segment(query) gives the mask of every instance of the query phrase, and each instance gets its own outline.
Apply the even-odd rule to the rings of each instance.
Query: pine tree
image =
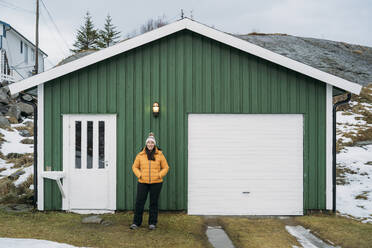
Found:
[[[77,30],[76,42],[72,45],[77,49],[70,49],[72,52],[76,53],[81,51],[93,49],[93,50],[97,50],[98,48],[99,35],[97,29],[95,29],[92,19],[92,18],[88,11],[87,12],[85,18],[84,16],[85,21],[84,25],[80,27],[81,28]]]
[[[99,31],[99,42],[98,44],[100,48],[104,48],[108,47],[117,43],[119,38],[120,38],[120,33],[122,32],[115,30],[118,28],[112,24],[112,19],[110,15],[108,14],[105,21],[104,28],[104,29]]]

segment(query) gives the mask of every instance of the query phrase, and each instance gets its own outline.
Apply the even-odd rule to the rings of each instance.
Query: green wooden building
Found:
[[[121,210],[130,210],[134,208],[137,181],[131,169],[134,158],[142,148],[149,132],[153,132],[169,163],[170,170],[164,181],[159,208],[165,210],[187,210],[188,214],[253,215],[301,215],[310,209],[332,209],[332,91],[336,89],[359,94],[361,86],[288,58],[188,19],[184,19],[136,37],[11,85],[10,90],[15,93],[37,86],[38,90],[38,210],[63,210],[87,213]],[[155,117],[152,107],[157,102],[160,108],[159,115]]]

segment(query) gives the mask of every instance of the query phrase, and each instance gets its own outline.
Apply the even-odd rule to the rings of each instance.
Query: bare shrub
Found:
[[[25,138],[26,139],[22,139],[21,142],[23,144],[34,144],[34,140],[33,139]]]
[[[16,153],[9,153],[6,157],[6,159],[7,163],[11,163],[15,165],[11,168],[14,168],[27,167],[32,165],[33,163],[33,154],[31,153],[20,154]]]

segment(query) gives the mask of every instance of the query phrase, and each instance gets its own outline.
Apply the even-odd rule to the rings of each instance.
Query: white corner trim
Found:
[[[63,171],[68,175],[69,173],[69,167],[68,165],[70,161],[69,154],[68,149],[69,151],[69,137],[70,135],[69,130],[70,130],[68,126],[69,125],[69,121],[70,115],[63,115],[62,118],[62,135],[63,139],[62,144],[62,171]],[[66,194],[66,197],[62,198],[62,210],[68,210],[69,206],[69,201],[70,189],[69,184],[70,184],[68,176],[67,178],[66,176],[63,180],[63,189]]]
[[[66,64],[54,68],[50,70],[10,85],[9,86],[11,93],[13,94],[51,80],[103,60],[161,38],[184,29],[186,29],[218,41],[246,52],[257,56],[293,70],[332,85],[358,95],[361,90],[362,86],[358,84],[351,82],[296,61],[268,50],[226,33],[217,30],[186,18],[138,36],[119,43],[113,46],[96,52]]]
[[[41,177],[41,173],[44,169],[44,86],[45,85],[42,84],[38,85],[38,98],[37,113],[38,111],[37,130],[38,134],[37,135],[38,142],[37,147],[37,169],[38,173],[37,178],[38,182],[37,186],[38,192],[37,208],[41,211],[44,210],[44,180],[42,176]]]
[[[333,88],[331,85],[327,84],[326,89],[326,209],[331,210],[333,207],[333,189],[332,191],[333,186],[332,175],[333,175],[332,166],[332,161],[333,155],[332,157],[333,135],[333,112],[332,114],[333,108],[332,106],[333,104],[332,100],[333,98],[332,94]]]

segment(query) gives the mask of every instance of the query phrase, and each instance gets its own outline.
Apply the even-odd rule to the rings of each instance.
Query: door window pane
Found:
[[[87,169],[89,169],[93,168],[93,132],[93,121],[87,121]]]
[[[81,121],[75,121],[75,168],[80,169],[81,169]]]
[[[105,134],[105,122],[103,121],[99,121],[99,168],[104,168],[105,166],[105,153],[104,149],[105,139],[104,140]]]

